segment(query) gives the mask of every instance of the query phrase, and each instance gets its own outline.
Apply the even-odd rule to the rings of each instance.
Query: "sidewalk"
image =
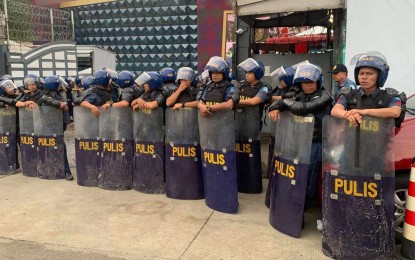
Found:
[[[97,188],[78,187],[76,181],[70,182],[63,180],[53,181],[27,177],[20,173],[12,176],[0,176],[0,259],[142,259],[326,259],[321,250],[321,234],[316,228],[316,220],[321,218],[320,210],[314,208],[306,213],[304,230],[300,239],[291,238],[280,233],[271,227],[268,221],[268,210],[264,205],[265,192],[257,195],[239,194],[239,212],[235,215],[225,214],[211,210],[205,204],[204,200],[184,201],[168,199],[165,195],[151,195],[132,191],[108,191]],[[73,142],[70,130],[67,134],[71,168],[75,170],[73,158]],[[267,185],[267,180],[263,181],[264,189]]]

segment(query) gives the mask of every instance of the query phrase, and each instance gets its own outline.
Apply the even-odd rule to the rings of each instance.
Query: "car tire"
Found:
[[[394,216],[393,226],[395,233],[395,243],[401,243],[402,239],[404,222],[406,206],[407,197],[408,193],[408,185],[410,174],[409,176],[409,171],[397,171],[395,177],[395,196],[394,201],[395,205]]]

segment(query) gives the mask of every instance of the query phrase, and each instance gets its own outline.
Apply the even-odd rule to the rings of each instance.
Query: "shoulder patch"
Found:
[[[343,94],[347,94],[351,92],[352,90],[352,88],[350,87],[342,87],[341,90],[342,95]]]

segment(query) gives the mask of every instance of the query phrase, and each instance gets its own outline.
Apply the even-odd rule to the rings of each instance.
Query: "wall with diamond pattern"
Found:
[[[117,54],[117,71],[124,70],[129,70],[139,74],[143,71],[159,70],[164,67],[171,67],[176,70],[180,67],[187,66],[197,69],[197,0],[165,0],[161,1],[151,0],[122,0],[124,1],[109,2],[68,8],[64,9],[74,11],[76,43],[82,45],[98,45]],[[107,66],[102,63],[102,67]]]

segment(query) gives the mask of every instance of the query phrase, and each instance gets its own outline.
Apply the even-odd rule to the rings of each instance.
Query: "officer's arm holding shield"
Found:
[[[362,121],[364,116],[371,116],[381,118],[398,118],[402,112],[401,107],[401,100],[398,91],[391,89],[381,90],[388,76],[389,67],[384,56],[379,53],[366,53],[356,55],[352,60],[352,65],[356,64],[355,71],[355,81],[360,87],[357,91],[349,87],[344,87],[336,104],[331,111],[332,115],[339,118],[345,118],[354,125],[359,125]]]
[[[145,92],[138,98],[134,100],[131,104],[133,110],[142,109],[155,109],[164,106],[166,98],[166,93],[161,89],[162,85],[162,81],[159,73],[152,71],[148,72],[143,72],[135,81],[137,85],[143,85]]]
[[[323,252],[328,256],[335,259],[394,259],[394,209],[395,173],[393,157],[393,148],[394,126],[399,127],[404,117],[401,107],[402,101],[397,91],[393,89],[382,89],[387,79],[389,68],[386,58],[380,53],[372,51],[356,55],[352,58],[351,65],[355,65],[354,76],[359,89],[344,87],[336,103],[331,112],[332,117],[325,117],[324,128],[325,134],[323,142],[325,153],[323,157],[325,168],[323,172],[323,201]],[[346,187],[353,183],[354,187],[349,193]]]
[[[1,106],[5,107],[9,106],[20,107],[32,107],[30,108],[36,107],[36,103],[32,101],[21,101],[21,94],[16,94],[15,92],[17,88],[12,80],[4,80],[0,82],[0,100]]]
[[[179,86],[174,89],[169,96],[166,101],[166,106],[170,107],[173,106],[173,110],[178,110],[179,108],[183,108],[187,107],[192,108],[196,108],[198,103],[195,96],[193,91],[192,82],[194,78],[194,70],[188,67],[183,67],[178,70],[177,77],[177,81]]]
[[[118,86],[120,87],[121,91],[118,101],[118,102],[103,104],[102,108],[104,112],[109,107],[129,107],[131,103],[137,96],[136,97],[134,96],[135,92],[133,87],[134,85],[134,74],[128,71],[121,71],[118,76],[117,79]]]
[[[99,111],[98,106],[101,106],[108,102],[112,104],[110,89],[111,81],[112,81],[111,77],[107,71],[103,70],[99,70],[95,73],[95,77],[93,82],[94,86],[91,90],[91,92],[84,96],[82,98],[80,105],[83,107],[89,108],[95,116],[99,116]]]

